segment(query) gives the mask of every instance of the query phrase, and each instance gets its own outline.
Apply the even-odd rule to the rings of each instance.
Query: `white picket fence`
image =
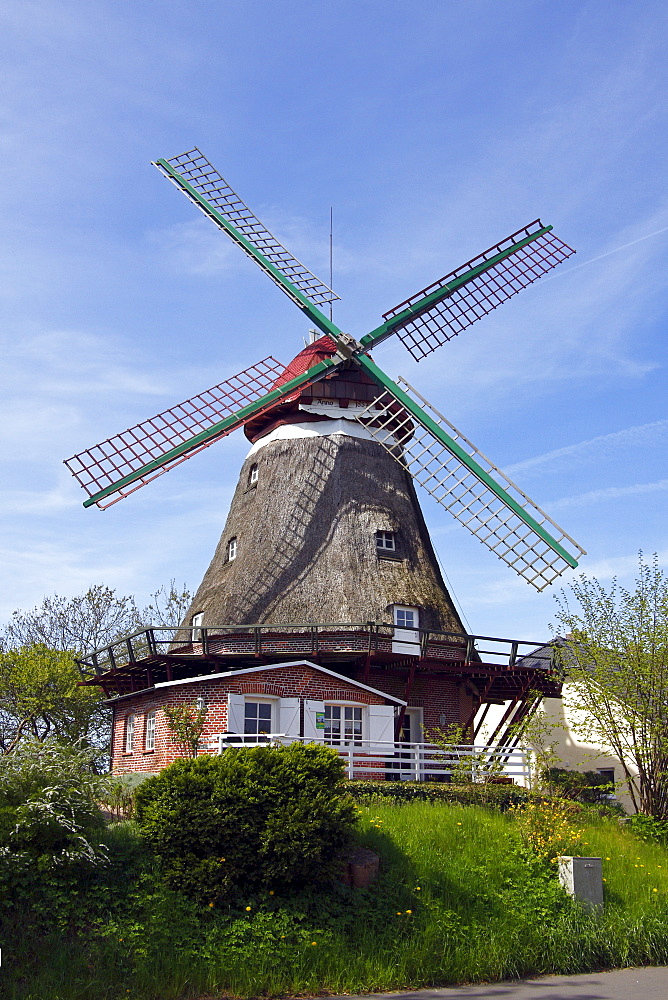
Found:
[[[530,763],[525,750],[465,745],[442,748],[434,744],[424,743],[373,742],[368,740],[358,740],[354,742],[336,742],[277,734],[245,736],[236,734],[222,734],[213,738],[209,749],[217,754],[230,747],[260,746],[269,744],[286,745],[296,742],[325,744],[336,750],[346,763],[346,770],[348,778],[382,778],[396,780],[431,781],[447,781],[458,775],[480,782],[501,778],[508,779],[519,785],[528,785],[530,780]]]

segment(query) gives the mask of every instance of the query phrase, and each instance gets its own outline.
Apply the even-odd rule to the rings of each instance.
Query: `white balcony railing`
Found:
[[[431,743],[383,743],[366,740],[351,742],[332,742],[319,739],[272,734],[251,735],[221,734],[210,740],[209,752],[219,753],[230,747],[260,746],[269,744],[286,745],[296,742],[325,744],[336,750],[346,763],[347,778],[426,781],[452,781],[458,778],[482,782],[498,779],[510,780],[519,785],[529,785],[531,771],[525,750],[465,745],[443,748]]]

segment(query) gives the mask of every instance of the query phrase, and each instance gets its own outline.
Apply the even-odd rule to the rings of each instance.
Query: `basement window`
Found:
[[[394,553],[396,551],[395,536],[394,531],[378,530],[376,532],[376,547],[379,552],[390,552]]]
[[[233,536],[228,542],[227,551],[228,561],[232,561],[236,559],[237,553],[237,538]]]

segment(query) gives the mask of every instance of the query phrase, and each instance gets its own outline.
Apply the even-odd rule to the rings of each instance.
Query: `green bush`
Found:
[[[105,853],[98,843],[103,821],[97,802],[108,780],[93,773],[94,751],[52,740],[43,741],[23,741],[10,754],[0,758],[0,871],[3,862],[15,870],[21,867],[32,868],[40,857],[50,867],[62,866],[71,862],[97,864]]]
[[[668,846],[668,821],[664,820],[660,820],[648,815],[641,814],[637,814],[630,817],[625,823],[626,827],[632,830],[635,836],[639,839],[647,843],[655,843],[664,846]]]
[[[580,772],[558,767],[545,768],[541,775],[541,779],[545,786],[550,789],[553,794],[586,804],[604,804],[608,802],[610,794],[614,794],[614,783],[596,771],[590,771]]]
[[[397,802],[413,801],[418,800],[465,805],[488,806],[504,811],[512,805],[519,805],[528,801],[529,795],[526,789],[513,785],[486,783],[459,785],[444,783],[397,781],[354,780],[347,782],[346,789],[356,801],[365,802],[372,798],[377,797]]]
[[[336,752],[322,746],[294,744],[284,747],[229,748],[221,755],[177,760],[157,776],[148,779],[136,790],[136,816],[140,831],[158,859],[165,884],[201,901],[215,902],[240,890],[248,893],[260,888],[281,889],[331,881],[341,867],[341,855],[350,842],[355,819],[355,806],[344,793],[343,766]]]

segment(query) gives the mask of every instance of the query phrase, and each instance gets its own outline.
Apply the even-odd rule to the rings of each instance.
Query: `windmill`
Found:
[[[358,340],[341,330],[322,310],[338,296],[306,268],[273,237],[197,148],[170,159],[158,159],[154,165],[274,281],[323,335],[305,361],[303,351],[287,368],[269,356],[229,379],[66,460],[65,464],[89,495],[84,505],[105,509],[238,428],[250,428],[312,388],[348,372],[377,388],[353,414],[355,421],[420,485],[491,551],[540,592],[566,570],[576,567],[584,550],[403,378],[393,381],[371,358],[370,351],[395,333],[416,361],[422,360],[575,252],[537,219],[383,314],[382,323]]]

